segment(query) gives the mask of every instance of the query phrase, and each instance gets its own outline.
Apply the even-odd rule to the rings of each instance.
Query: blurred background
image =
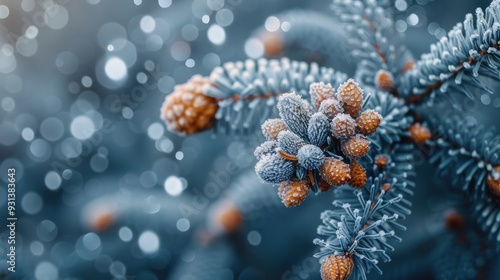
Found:
[[[343,43],[348,38],[329,9],[330,1],[269,0],[0,0],[0,176],[1,180],[0,217],[4,222],[7,215],[7,168],[16,168],[17,263],[15,273],[9,273],[5,259],[7,230],[2,233],[0,279],[319,279],[319,264],[312,256],[320,213],[331,206],[332,196],[314,196],[298,208],[284,209],[273,187],[260,184],[253,173],[253,148],[260,142],[253,136],[245,138],[219,136],[214,137],[208,132],[185,138],[167,131],[159,116],[162,102],[176,84],[183,83],[195,74],[208,75],[213,68],[225,62],[276,55],[317,62],[353,75],[355,65]],[[477,7],[486,7],[490,1],[442,0],[396,0],[391,3],[397,31],[405,34],[405,41],[415,57],[429,50],[429,45],[445,35],[447,31]],[[397,261],[406,261],[406,255],[434,247],[434,242],[418,247],[428,234],[440,232],[443,208],[434,207],[442,198],[432,190],[446,183],[433,176],[428,165],[421,164],[414,201],[414,213],[405,224],[411,229],[402,234],[405,241],[393,256],[403,256],[383,269],[389,272],[406,269]],[[270,50],[262,33],[294,34],[298,17],[285,17],[291,10],[299,14],[307,9],[324,14],[333,33],[324,35],[332,51],[316,53],[293,48]],[[500,106],[500,98],[485,95],[467,107],[468,113],[482,123],[496,125],[495,112]],[[300,40],[308,40],[307,34],[301,34]]]

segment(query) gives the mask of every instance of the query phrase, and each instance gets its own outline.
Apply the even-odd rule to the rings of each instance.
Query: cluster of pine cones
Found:
[[[339,186],[347,184],[355,188],[361,188],[365,185],[367,178],[366,172],[358,160],[367,154],[370,148],[370,141],[365,137],[374,134],[380,124],[382,117],[376,111],[368,109],[362,112],[363,96],[363,91],[354,80],[350,79],[338,87],[336,92],[330,84],[314,83],[310,85],[310,103],[295,93],[286,93],[280,96],[277,105],[279,111],[280,119],[268,119],[262,126],[262,131],[267,140],[256,149],[254,154],[259,161],[256,165],[256,172],[263,181],[273,184],[280,184],[279,193],[285,206],[296,206],[303,202],[311,190],[326,192],[333,186]]]

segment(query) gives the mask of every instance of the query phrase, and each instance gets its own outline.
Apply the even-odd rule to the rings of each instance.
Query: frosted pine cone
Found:
[[[308,170],[314,170],[319,169],[322,164],[323,164],[324,158],[325,158],[322,150],[318,147],[317,146],[308,144],[300,148],[297,154],[297,157],[299,164]]]
[[[307,134],[308,124],[313,112],[311,105],[304,100],[298,95],[294,93],[285,93],[279,97],[277,106],[281,118],[284,122],[288,128],[290,130],[302,138],[307,139]]]
[[[278,146],[277,142],[275,141],[266,141],[256,148],[254,152],[254,156],[259,160],[264,156],[266,155],[275,154],[276,153],[276,149]]]
[[[355,121],[350,115],[346,114],[341,113],[343,114],[338,114],[332,121],[331,126],[332,132],[335,137],[339,139],[345,139],[355,135],[356,123]]]
[[[258,176],[262,181],[273,184],[277,184],[282,182],[293,177],[296,168],[292,162],[284,159],[278,154],[272,154],[263,156],[256,165],[255,169]]]
[[[329,255],[324,261],[321,266],[321,276],[323,280],[347,280],[353,271],[354,265],[351,254],[347,254],[343,256]]]
[[[217,99],[206,95],[202,92],[202,88],[210,83],[209,79],[198,75],[192,77],[187,83],[175,87],[173,93],[167,96],[162,106],[162,118],[166,123],[169,130],[174,131],[180,134],[190,134],[202,131],[213,127],[218,106]]]
[[[326,84],[322,82],[318,82],[320,83],[312,83],[310,86],[310,91],[309,91],[311,98],[311,103],[316,109],[317,110],[319,109],[322,102],[327,99],[335,99],[335,92],[331,84]]]
[[[492,196],[496,198],[500,199],[500,166],[495,166],[492,171],[489,172],[486,182],[488,193]]]
[[[415,142],[421,144],[425,143],[426,141],[430,140],[431,136],[429,129],[423,126],[419,123],[415,123],[408,128],[410,135],[411,139]]]
[[[356,118],[360,113],[363,101],[363,91],[359,86],[353,79],[349,79],[348,81],[340,85],[337,92],[338,98],[347,114],[351,115],[351,117]]]
[[[325,180],[331,185],[336,186],[340,186],[348,182],[351,178],[349,165],[345,163],[340,160],[332,158],[326,158],[323,164],[320,168],[320,173]]]
[[[263,135],[265,136],[267,140],[277,140],[278,136],[278,134],[282,131],[288,130],[287,129],[287,127],[283,120],[279,119],[268,119],[261,125]]]
[[[323,113],[330,121],[338,114],[344,112],[344,109],[338,100],[332,99],[329,99],[325,100],[321,103],[319,108],[318,111]]]
[[[382,118],[382,116],[378,113],[373,110],[369,109],[364,111],[363,111],[359,117],[356,120],[357,125],[359,130],[363,135],[368,136],[376,132],[377,129],[381,122]]]
[[[311,187],[310,181],[306,180],[292,179],[284,181],[280,186],[278,194],[282,200],[283,204],[287,207],[296,206],[302,203],[306,199],[309,194]]]
[[[350,167],[351,169],[351,178],[348,183],[351,187],[359,189],[364,187],[366,183],[367,179],[367,176],[365,170],[362,165],[357,162],[357,161],[353,160]]]
[[[343,143],[342,144],[342,149],[345,155],[353,159],[358,159],[364,156],[368,153],[370,146],[370,141],[368,140],[363,136],[359,134],[356,135]]]
[[[281,150],[287,154],[292,156],[296,156],[298,152],[299,149],[306,144],[304,140],[294,133],[290,131],[283,131],[278,134],[278,145]]]
[[[375,82],[377,87],[382,90],[388,91],[392,89],[394,85],[394,80],[393,75],[389,72],[385,70],[379,70],[376,75],[375,78]]]
[[[330,129],[330,123],[327,117],[321,112],[316,112],[318,113],[313,114],[309,121],[308,132],[309,142],[314,145],[321,146],[326,142]]]

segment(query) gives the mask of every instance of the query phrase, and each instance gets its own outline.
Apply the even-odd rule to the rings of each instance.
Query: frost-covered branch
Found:
[[[435,44],[431,45],[431,52],[423,55],[411,71],[406,72],[398,81],[398,91],[408,104],[418,103],[428,100],[432,101],[436,97],[442,96],[451,98],[451,92],[459,92],[470,98],[474,98],[474,94],[470,91],[475,88],[480,88],[487,92],[491,93],[490,89],[480,80],[480,76],[489,77],[498,81],[500,77],[498,68],[500,60],[499,54],[500,26],[500,0],[494,0],[484,12],[480,7],[476,11],[476,20],[471,13],[466,16],[464,22],[456,25],[448,34]]]

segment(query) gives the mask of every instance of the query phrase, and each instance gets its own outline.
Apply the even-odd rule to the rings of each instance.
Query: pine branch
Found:
[[[448,176],[454,186],[466,192],[473,204],[473,208],[476,213],[476,218],[480,226],[496,244],[498,250],[500,247],[500,230],[498,226],[498,217],[500,217],[500,206],[499,202],[500,196],[499,178],[500,174],[500,135],[496,134],[493,129],[487,129],[474,123],[463,121],[459,116],[440,123],[431,123],[435,130],[436,135],[434,143],[435,151],[434,155],[430,158],[430,162],[437,165],[439,174]]]
[[[476,11],[476,19],[475,24],[472,14],[467,14],[464,22],[456,25],[448,34],[435,44],[431,45],[431,52],[423,55],[412,70],[404,74],[398,81],[398,91],[408,104],[420,103],[427,100],[432,103],[434,98],[441,96],[451,98],[450,93],[459,92],[472,99],[475,95],[471,92],[471,88],[480,88],[486,92],[493,93],[479,78],[481,76],[488,77],[498,81],[500,77],[498,68],[500,60],[499,54],[500,26],[500,0],[494,0],[484,12],[480,7]]]
[[[335,195],[336,199],[333,203],[336,209],[325,211],[322,215],[323,224],[318,229],[318,233],[327,236],[327,240],[317,239],[313,242],[322,247],[321,252],[315,255],[323,260],[322,270],[325,269],[325,257],[330,256],[353,256],[354,268],[350,279],[367,279],[365,274],[374,269],[381,274],[382,272],[377,265],[380,260],[386,262],[391,260],[386,252],[394,250],[387,242],[390,238],[402,241],[395,233],[396,230],[403,230],[407,229],[396,220],[411,213],[409,209],[411,203],[403,198],[403,194],[413,194],[409,188],[415,185],[409,179],[413,174],[411,145],[394,145],[386,147],[383,151],[391,155],[391,163],[383,167],[375,167],[370,170],[371,176],[364,189],[353,191],[346,188],[340,188],[336,190]]]
[[[346,33],[339,26],[339,22],[324,14],[310,10],[295,9],[283,12],[274,16],[278,18],[283,27],[275,31],[268,31],[263,26],[254,31],[251,37],[256,38],[263,43],[266,56],[274,57],[277,56],[285,56],[290,58],[308,61],[316,61],[323,65],[331,65],[338,69],[345,71],[350,70],[350,59],[346,42]]]
[[[276,104],[278,96],[285,92],[295,92],[302,96],[308,96],[309,86],[314,82],[323,82],[337,86],[346,79],[345,75],[330,68],[320,67],[315,63],[308,64],[303,62],[291,61],[284,58],[279,60],[271,60],[261,59],[257,61],[249,60],[242,62],[230,62],[214,69],[208,78],[195,77],[186,84],[177,86],[172,94],[167,97],[162,108],[162,117],[167,123],[169,129],[182,134],[190,134],[213,128],[216,133],[250,134],[260,129],[260,125],[267,119],[277,115]]]
[[[352,55],[360,60],[357,68],[356,79],[367,85],[380,88],[389,91],[397,96],[397,92],[392,89],[392,85],[385,89],[377,80],[377,73],[380,71],[386,71],[392,77],[397,77],[413,66],[413,62],[411,54],[402,43],[401,35],[394,28],[394,23],[388,10],[382,7],[389,5],[390,1],[374,1],[366,0],[362,1],[344,0],[334,0],[332,6],[333,11],[344,23],[348,34],[352,34],[350,44],[353,50]]]

